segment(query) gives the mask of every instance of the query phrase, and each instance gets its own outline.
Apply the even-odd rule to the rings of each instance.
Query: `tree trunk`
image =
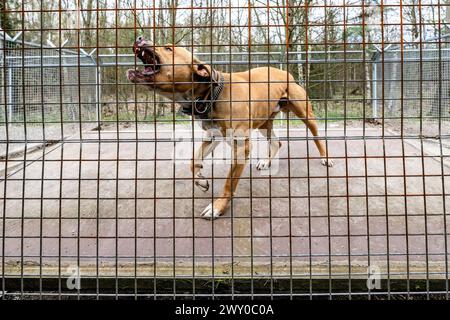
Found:
[[[0,0],[0,19],[1,27],[4,31],[8,33],[9,31],[14,30],[15,22],[9,13],[8,10],[7,0]]]

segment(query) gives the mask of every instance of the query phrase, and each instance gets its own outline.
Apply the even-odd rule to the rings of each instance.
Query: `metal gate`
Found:
[[[19,2],[7,0],[1,34],[0,125],[0,268],[2,277],[0,292],[1,299],[165,299],[180,298],[391,299],[448,299],[448,229],[450,153],[449,4],[444,0],[378,1],[178,0],[112,2],[99,0]],[[178,98],[168,99],[127,79],[127,69],[144,69],[132,47],[141,35],[156,45],[186,50],[223,75],[268,66],[288,72],[307,92],[306,102],[311,103],[327,153],[335,166],[323,166],[312,135],[303,124],[310,116],[300,117],[291,112],[277,114],[273,121],[274,136],[269,141],[256,129],[247,139],[253,144],[246,166],[228,206],[218,219],[206,220],[201,213],[220,197],[235,156],[225,140],[203,163],[200,189],[190,167],[196,150],[205,139],[227,140],[225,136],[205,138],[202,121],[182,113]],[[269,168],[259,170],[273,143],[283,145]],[[264,83],[264,90],[290,80],[269,78]],[[248,77],[248,89],[261,88]]]

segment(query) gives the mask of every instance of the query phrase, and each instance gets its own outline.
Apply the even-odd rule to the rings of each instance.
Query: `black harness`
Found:
[[[202,119],[211,119],[211,112],[224,87],[224,77],[215,70],[213,68],[211,78],[211,83],[212,87],[209,93],[206,97],[198,97],[193,101],[188,101],[180,103],[182,107],[181,112],[188,115],[195,116]]]

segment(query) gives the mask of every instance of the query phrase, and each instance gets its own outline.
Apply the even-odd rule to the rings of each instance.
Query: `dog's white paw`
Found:
[[[202,218],[207,219],[215,219],[221,216],[221,212],[213,207],[213,204],[209,204],[203,211],[201,214]]]
[[[331,159],[323,159],[322,158],[321,163],[324,166],[333,167],[334,165],[334,161]]]
[[[271,164],[270,160],[266,159],[267,160],[259,160],[259,161],[256,166],[256,169],[259,170],[267,170],[269,169]]]
[[[195,186],[197,186],[201,191],[205,192],[209,190],[209,183],[207,179],[196,179],[195,182]]]

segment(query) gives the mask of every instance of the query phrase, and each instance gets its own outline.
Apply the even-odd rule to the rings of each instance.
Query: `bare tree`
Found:
[[[404,7],[404,13],[402,13],[404,16],[405,22],[407,22],[411,33],[412,41],[418,41],[422,32],[420,28],[422,24],[421,13],[418,11],[420,10],[419,5],[419,0],[410,0],[405,4],[409,5]]]

